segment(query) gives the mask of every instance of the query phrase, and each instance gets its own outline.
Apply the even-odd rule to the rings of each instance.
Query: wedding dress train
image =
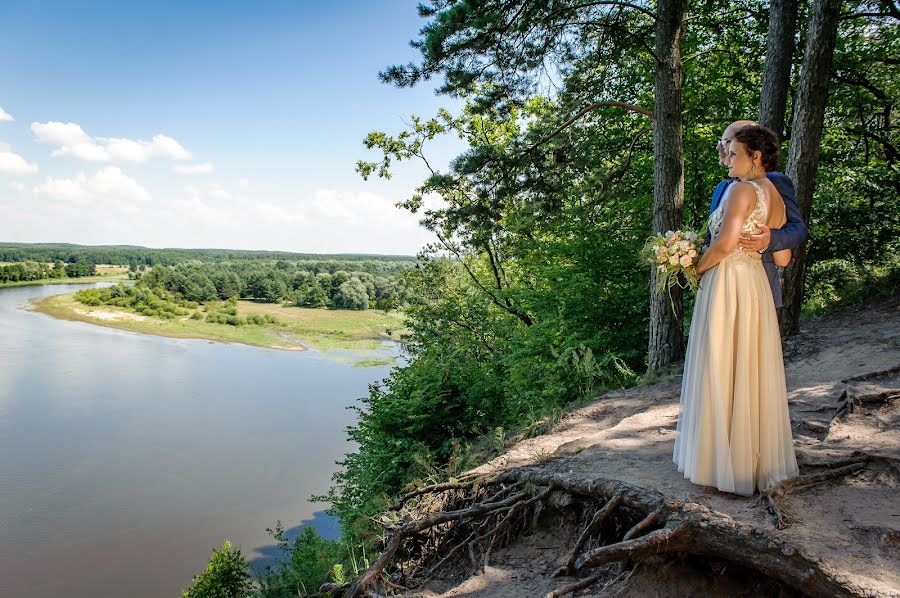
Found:
[[[771,289],[759,254],[738,249],[704,274],[696,298],[690,330],[682,385],[673,461],[691,482],[742,495],[752,495],[755,489],[765,489],[798,474],[792,439],[780,335]],[[758,184],[751,182],[757,190],[757,205],[744,224],[744,232],[757,232],[756,224],[766,222],[768,210],[764,193]],[[714,240],[722,228],[726,197],[710,218],[710,231]]]

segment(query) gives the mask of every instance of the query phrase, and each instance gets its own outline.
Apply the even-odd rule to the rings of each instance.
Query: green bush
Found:
[[[265,317],[259,314],[249,314],[246,318],[247,323],[253,325],[265,325],[267,321]]]
[[[815,317],[824,313],[840,305],[852,305],[879,295],[886,295],[894,293],[900,284],[900,261],[894,252],[889,252],[890,257],[881,262],[856,262],[844,259],[829,259],[812,264],[807,271],[803,308],[804,315]]]
[[[279,521],[274,530],[268,530],[276,541],[284,558],[273,567],[269,566],[263,576],[259,579],[260,587],[259,595],[263,598],[288,598],[315,593],[322,584],[331,581],[335,583],[344,583],[347,573],[359,574],[361,569],[368,568],[368,562],[357,562],[352,555],[348,555],[339,542],[323,539],[312,527],[305,527],[292,542],[287,541]]]
[[[253,595],[253,586],[247,563],[241,553],[239,548],[234,548],[227,539],[219,549],[214,548],[212,556],[205,570],[194,577],[190,586],[182,595],[183,598],[248,598]]]

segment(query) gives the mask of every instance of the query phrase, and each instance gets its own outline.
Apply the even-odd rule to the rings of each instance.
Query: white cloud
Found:
[[[165,242],[169,244],[187,245],[186,241],[192,237],[196,237],[202,229],[202,235],[209,238],[208,230],[217,231],[213,236],[217,241],[199,241],[200,244],[209,243],[214,244],[225,237],[222,231],[239,231],[244,223],[244,216],[237,211],[223,209],[217,204],[208,204],[196,194],[186,200],[175,200],[159,212],[159,217],[167,222],[171,223],[167,232],[173,234],[181,234],[179,238]]]
[[[250,182],[248,178],[240,178],[237,182],[239,188],[245,190],[249,188],[250,184]]]
[[[45,182],[35,187],[34,192],[54,198],[67,200],[79,203],[90,203],[96,200],[110,201],[124,208],[132,206],[134,202],[142,202],[151,200],[151,194],[135,180],[124,173],[116,166],[109,166],[90,176],[81,171],[72,179],[55,179],[47,176]]]
[[[178,164],[173,167],[174,173],[192,175],[195,174],[206,174],[211,173],[214,169],[213,164],[209,162],[199,164]]]
[[[225,200],[230,199],[233,197],[231,193],[224,189],[219,183],[214,183],[209,186],[208,196],[215,199]]]
[[[142,163],[154,157],[167,158],[175,160],[192,160],[191,153],[173,138],[160,134],[154,135],[151,141],[117,138],[91,137],[76,123],[65,123],[51,121],[44,123],[33,122],[30,127],[38,142],[59,146],[52,152],[52,156],[72,156],[86,161],[101,162],[118,161],[136,163]]]
[[[29,163],[19,155],[9,151],[0,151],[0,172],[16,174],[32,174],[38,171],[37,165]]]
[[[12,181],[8,183],[8,187],[13,190],[17,191],[22,192],[26,191],[26,185],[19,181]]]
[[[1,107],[0,108],[0,122],[7,121],[14,121],[14,118]]]
[[[177,160],[191,160],[193,155],[178,143],[175,139],[161,134],[156,134],[152,140],[152,144],[156,151],[159,155]]]
[[[92,143],[91,138],[82,130],[80,126],[74,123],[64,123],[51,121],[46,123],[32,123],[30,127],[33,133],[36,135],[39,142],[47,143],[51,143],[63,146],[72,146],[84,143]]]
[[[396,207],[396,202],[378,194],[364,191],[356,192],[341,191],[320,188],[316,190],[308,206],[308,212],[317,219],[321,219],[366,225],[394,227],[409,229],[418,227],[418,220],[422,214],[415,215]],[[435,203],[435,198],[426,196],[424,204],[428,207]]]

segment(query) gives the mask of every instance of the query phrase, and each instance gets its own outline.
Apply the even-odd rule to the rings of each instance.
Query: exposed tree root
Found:
[[[900,364],[884,370],[875,371],[841,380],[843,383],[847,383],[865,381],[893,374],[900,373]]]
[[[573,574],[576,568],[575,564],[583,549],[588,540],[599,530],[603,523],[613,510],[621,503],[622,497],[619,492],[609,499],[602,509],[598,510],[583,531],[580,536],[568,559],[566,564],[555,571],[552,576],[554,577]],[[581,588],[575,588],[573,591]]]
[[[605,570],[584,578],[576,582],[569,584],[546,594],[544,598],[558,598],[565,595],[579,591],[592,585],[608,574]],[[621,572],[615,577],[607,582],[600,591],[602,591],[626,577],[631,575],[627,572]]]
[[[524,501],[528,498],[528,492],[520,492],[501,500],[482,502],[468,508],[442,512],[430,513],[418,519],[408,522],[394,530],[387,542],[385,550],[379,557],[350,589],[349,598],[362,598],[369,590],[371,585],[392,559],[404,540],[421,532],[446,523],[463,520],[474,520],[486,515],[502,510],[508,510],[517,503]],[[469,542],[470,557],[475,561],[473,550],[474,542]]]
[[[432,578],[444,565],[466,553],[475,573],[488,566],[492,551],[531,529],[540,513],[552,494],[572,498],[561,503],[576,502],[596,508],[563,565],[554,575],[571,575],[618,561],[634,561],[638,567],[643,559],[656,555],[689,554],[723,559],[766,575],[807,594],[854,597],[864,596],[865,592],[830,566],[771,530],[744,524],[697,503],[668,499],[656,491],[605,478],[585,479],[535,468],[510,469],[488,480],[473,481],[479,489],[474,503],[459,509],[459,485],[420,493],[406,500],[441,491],[457,498],[446,502],[456,507],[445,511],[416,513],[414,502],[402,508],[406,523],[390,530],[383,553],[346,593],[348,597],[361,598],[375,592],[378,580],[389,593],[391,585],[418,586]],[[857,460],[834,469],[789,480],[766,492],[760,500],[774,501],[792,491],[859,471],[872,459],[863,454]],[[546,596],[556,598],[585,588],[611,574],[606,568],[551,592]],[[404,576],[402,567],[390,576],[391,583],[385,584],[385,569],[394,559],[417,564],[411,574]]]
[[[489,481],[479,477],[469,478],[469,479],[443,483],[423,487],[412,491],[399,498],[389,509],[393,511],[401,509],[407,502],[413,498],[427,494],[436,494],[450,490],[459,490],[470,489],[474,486]]]
[[[687,531],[687,524],[675,524],[652,532],[639,538],[624,540],[594,549],[579,558],[576,563],[576,569],[591,568],[612,562],[627,559],[639,559],[650,554],[658,554],[670,551],[668,544],[672,544],[673,550],[678,551],[678,546],[675,542]]]
[[[661,506],[649,514],[643,519],[627,531],[622,540],[626,541],[634,538],[643,531],[654,524],[663,514],[665,508]]]
[[[847,414],[855,412],[857,408],[866,405],[881,405],[895,400],[900,399],[900,390],[894,389],[878,392],[858,395],[849,388],[844,390],[837,402],[834,406],[835,410],[831,418],[829,425],[839,418]]]
[[[862,458],[843,466],[817,473],[800,476],[786,480],[775,486],[762,491],[754,506],[758,506],[761,502],[767,502],[769,512],[776,518],[776,528],[781,529],[787,528],[792,519],[784,514],[777,501],[793,490],[802,489],[840,477],[854,473],[866,467],[869,458]]]
[[[866,407],[879,407],[896,400],[900,399],[900,388],[880,388],[873,392],[871,387],[854,388],[854,383],[865,382],[892,375],[900,372],[900,365],[888,369],[877,371],[846,379],[841,381],[848,385],[834,403],[827,403],[814,406],[801,401],[808,408],[802,408],[798,410],[805,413],[812,413],[826,411],[832,411],[831,417],[826,421],[814,419],[803,419],[796,424],[798,428],[803,427],[816,433],[821,434],[821,438],[826,438],[830,432],[834,423],[849,414],[855,413],[858,409]],[[859,392],[861,390],[869,392]]]

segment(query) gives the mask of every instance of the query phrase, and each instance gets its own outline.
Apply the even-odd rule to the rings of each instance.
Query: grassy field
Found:
[[[137,332],[177,338],[194,338],[289,350],[317,350],[372,351],[380,348],[384,340],[396,340],[403,327],[403,315],[399,312],[332,310],[306,309],[242,301],[238,302],[238,314],[244,316],[254,313],[273,316],[278,320],[276,324],[235,326],[198,321],[186,317],[170,320],[140,315],[128,309],[105,305],[89,306],[77,302],[72,294],[48,297],[36,303],[34,309],[58,318],[79,321]],[[361,355],[361,360],[346,360],[356,365],[380,365],[391,362],[387,359]],[[389,328],[392,332],[391,337],[385,333]]]
[[[106,265],[96,265],[97,276],[73,278],[61,278],[43,279],[28,281],[6,282],[0,282],[0,288],[28,286],[43,285],[74,284],[85,284],[101,282],[115,282],[127,279],[128,270],[128,266]],[[1,262],[0,265],[6,265]]]

